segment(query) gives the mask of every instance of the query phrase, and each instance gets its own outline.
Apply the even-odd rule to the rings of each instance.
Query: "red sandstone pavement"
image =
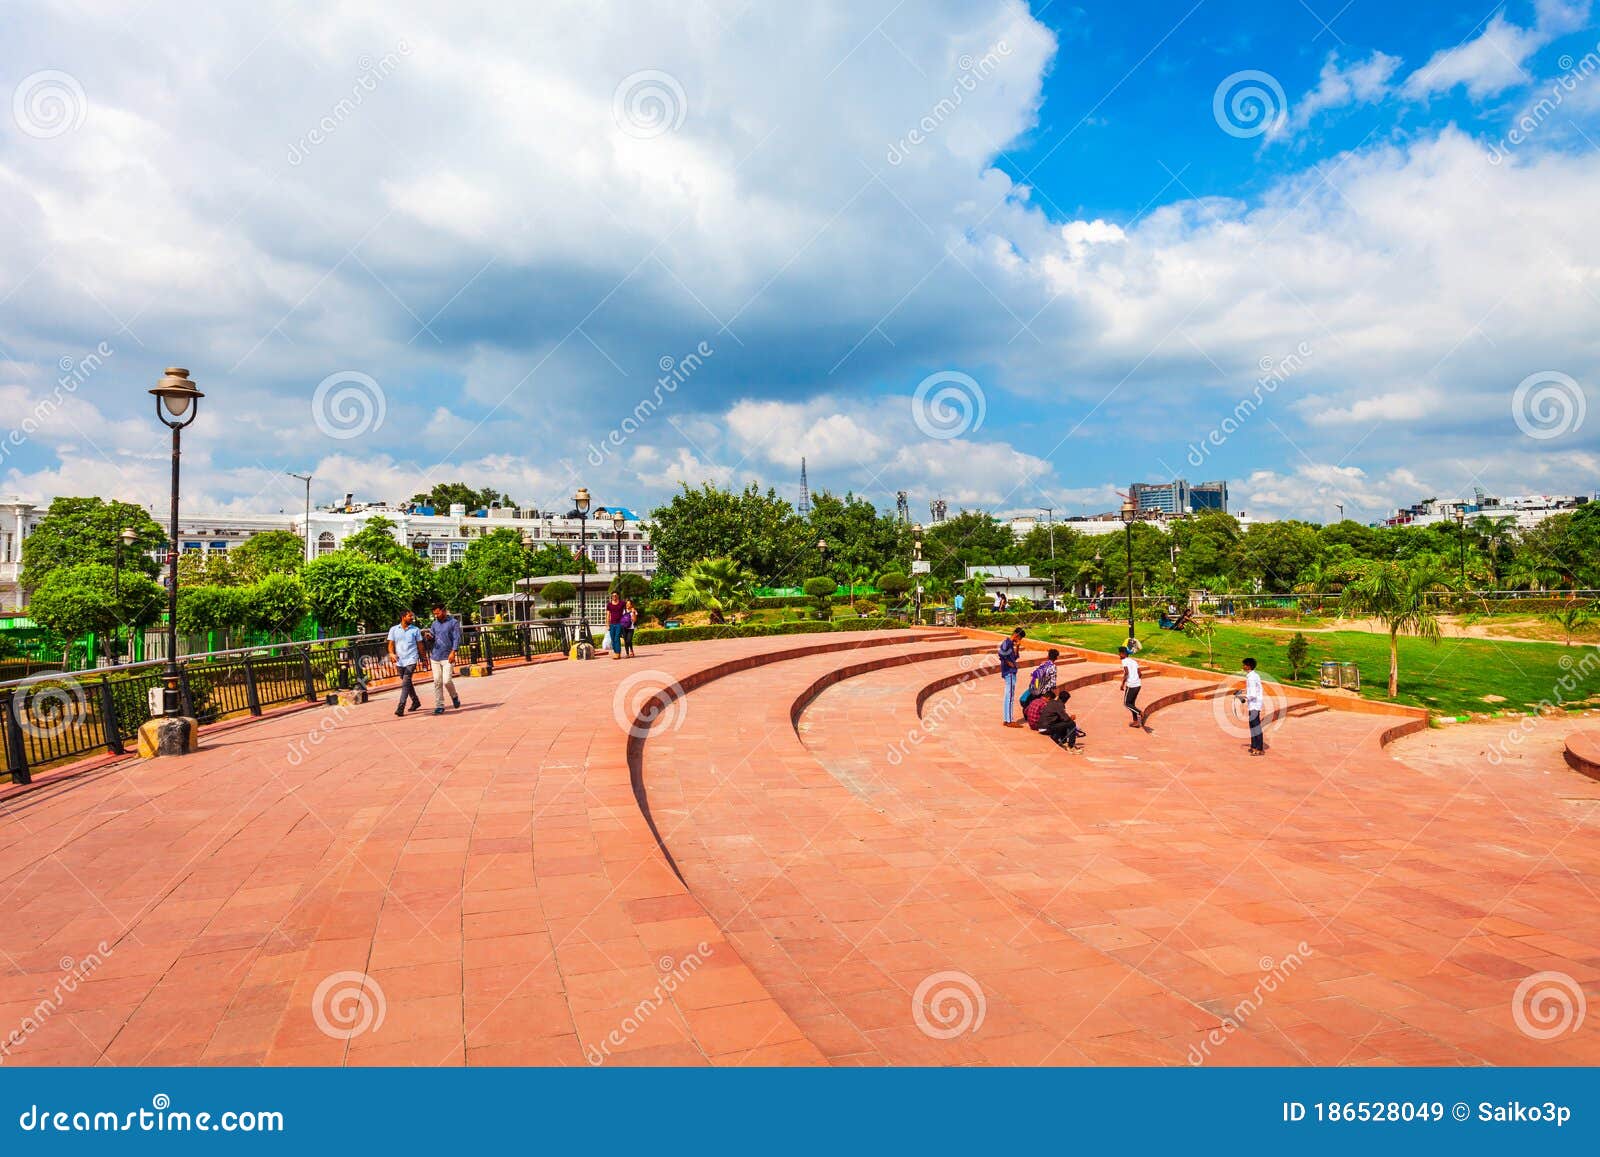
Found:
[[[1144,730],[1127,729],[1113,682],[1079,688],[1071,702],[1091,734],[1081,755],[998,725],[998,679],[980,672],[992,642],[885,632],[661,646],[629,662],[553,663],[464,683],[464,711],[393,719],[389,695],[345,714],[322,708],[215,734],[191,758],[116,764],[23,794],[0,806],[0,1047],[8,1064],[1153,1063],[1594,1063],[1600,1056],[1596,1018],[1551,1034],[1537,1003],[1521,1032],[1512,1013],[1519,984],[1542,972],[1573,1001],[1600,992],[1600,905],[1595,904],[1600,787],[1563,766],[1401,762],[1376,739],[1394,720],[1334,711],[1282,720],[1267,759],[1248,759],[1209,699],[1160,707]],[[643,730],[639,774],[656,826],[688,885],[676,876],[634,797],[626,728],[654,690],[677,679],[694,687]],[[1150,676],[1144,702],[1211,681]],[[797,700],[846,668],[852,675],[822,691],[793,722]],[[1067,684],[1109,672],[1092,662],[1062,668]],[[782,657],[699,684],[694,672]],[[919,691],[979,670],[977,678],[930,696],[918,714]]]

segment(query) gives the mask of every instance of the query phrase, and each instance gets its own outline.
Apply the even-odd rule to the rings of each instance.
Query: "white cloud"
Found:
[[[1376,50],[1368,57],[1341,67],[1337,52],[1330,52],[1322,68],[1317,86],[1291,105],[1288,117],[1276,123],[1267,139],[1286,139],[1304,130],[1319,115],[1330,110],[1352,105],[1377,103],[1390,93],[1390,80],[1401,62],[1398,58]]]
[[[1529,82],[1530,77],[1524,66],[1533,53],[1553,39],[1582,27],[1588,18],[1590,0],[1537,0],[1535,22],[1530,28],[1508,22],[1502,12],[1496,12],[1478,35],[1452,48],[1439,50],[1404,82],[1403,91],[1408,98],[1419,99],[1463,85],[1473,99],[1480,100]]]

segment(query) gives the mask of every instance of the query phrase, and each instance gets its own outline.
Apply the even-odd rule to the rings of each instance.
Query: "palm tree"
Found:
[[[1510,538],[1517,528],[1516,516],[1508,515],[1491,518],[1485,515],[1479,515],[1473,520],[1471,527],[1475,534],[1483,540],[1488,548],[1486,552],[1491,582],[1498,587],[1500,549]]]
[[[700,559],[675,583],[672,590],[672,600],[687,609],[704,609],[709,611],[711,624],[726,623],[726,616],[746,606],[750,597],[750,590],[758,577],[736,560],[728,557]]]
[[[1570,646],[1572,636],[1590,623],[1594,617],[1592,605],[1572,600],[1558,610],[1548,613],[1545,618],[1560,626],[1563,632],[1565,646]]]
[[[856,587],[861,586],[870,586],[872,581],[872,569],[864,564],[850,564],[845,569],[846,579],[852,612],[856,611]]]
[[[1524,550],[1514,556],[1505,576],[1509,586],[1530,591],[1543,591],[1560,582],[1561,571],[1548,560]]]
[[[1431,562],[1419,561],[1411,563],[1372,561],[1360,566],[1341,593],[1341,609],[1377,618],[1389,631],[1389,665],[1388,698],[1395,699],[1398,689],[1398,637],[1402,634],[1412,634],[1437,644],[1441,635],[1440,620],[1429,596],[1449,586]]]

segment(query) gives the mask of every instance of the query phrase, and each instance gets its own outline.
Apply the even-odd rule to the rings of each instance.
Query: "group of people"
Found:
[[[621,660],[625,654],[630,657],[634,656],[634,636],[639,617],[639,613],[632,599],[625,600],[614,590],[607,600],[607,639],[614,659]]]
[[[1004,688],[1003,727],[1027,727],[1046,735],[1069,750],[1077,750],[1077,741],[1086,735],[1065,707],[1071,693],[1058,686],[1058,649],[1048,649],[1045,660],[1035,668],[1028,685],[1019,700],[1016,690],[1022,640],[1026,637],[1026,630],[1018,628],[998,646],[998,658]],[[1263,723],[1264,689],[1255,658],[1245,657],[1242,662],[1245,679],[1243,688],[1235,693],[1237,701],[1245,708],[1249,727],[1249,754],[1256,757],[1265,753]],[[1145,713],[1137,704],[1143,681],[1139,663],[1128,645],[1118,648],[1123,705],[1130,715],[1130,728],[1144,729]],[[1023,719],[1015,718],[1015,706],[1022,707]]]
[[[387,656],[400,675],[400,693],[395,713],[397,717],[420,709],[422,705],[413,684],[414,675],[421,661],[422,648],[427,647],[434,690],[434,715],[444,714],[444,698],[447,692],[454,708],[460,709],[461,702],[455,686],[453,672],[462,638],[461,624],[440,602],[432,606],[432,621],[426,632],[418,626],[410,609],[401,613],[400,622],[390,628],[387,638]]]

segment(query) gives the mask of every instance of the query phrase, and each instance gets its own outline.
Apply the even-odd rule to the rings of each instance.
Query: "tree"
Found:
[[[528,553],[528,576],[537,577],[564,574],[596,574],[597,568],[587,554],[580,556],[574,553],[573,549],[560,544],[547,544]]]
[[[619,593],[625,601],[631,600],[640,607],[651,592],[651,581],[641,574],[628,572],[616,575],[609,586],[609,592]]]
[[[1290,669],[1292,680],[1298,681],[1309,660],[1309,643],[1304,634],[1297,631],[1291,638],[1288,644],[1285,657]]]
[[[374,561],[356,552],[341,550],[315,559],[304,567],[301,576],[309,603],[323,628],[330,633],[347,634],[362,626],[371,631],[396,620],[403,609],[421,610],[412,600],[412,588],[406,575],[395,567]]]
[[[470,541],[461,562],[468,574],[470,584],[481,596],[514,592],[518,582],[530,575],[530,563],[534,552],[522,546],[520,531],[510,528],[498,528]]]
[[[1570,646],[1573,635],[1579,632],[1591,622],[1594,616],[1592,606],[1574,600],[1557,610],[1549,613],[1544,617],[1561,627],[1565,646]]]
[[[419,554],[405,546],[393,533],[399,528],[396,522],[384,516],[379,515],[371,518],[356,532],[346,537],[342,547],[343,551],[359,553],[372,561],[392,565],[427,565]]]
[[[436,483],[430,490],[413,495],[411,502],[416,505],[429,506],[446,514],[452,504],[462,504],[469,513],[497,504],[503,507],[515,507],[519,505],[506,494],[491,487],[476,489],[463,482]]]
[[[756,574],[731,557],[706,558],[692,566],[674,585],[672,600],[684,608],[708,610],[712,624],[726,622],[726,616],[748,605],[750,588],[756,581]]]
[[[270,573],[241,591],[244,608],[243,625],[249,629],[288,636],[306,615],[308,607],[307,593],[303,584],[296,574]]]
[[[242,626],[246,618],[246,603],[242,588],[206,585],[184,589],[180,587],[177,622],[179,630],[187,634],[200,634],[216,631],[225,631]]]
[[[23,541],[21,586],[28,591],[38,588],[55,568],[92,564],[114,567],[120,532],[132,528],[136,536],[132,544],[123,549],[123,571],[155,576],[159,570],[158,555],[165,549],[166,535],[142,506],[97,498],[55,498],[37,526]]]
[[[740,568],[752,572],[760,584],[781,585],[818,564],[817,537],[810,525],[770,488],[763,494],[753,482],[736,494],[707,482],[695,490],[684,484],[680,493],[650,513],[649,528],[661,573],[675,580],[684,576],[703,559],[731,558]]]
[[[457,560],[437,569],[431,576],[434,596],[466,623],[470,622],[479,605],[479,601],[487,592],[478,583],[471,569],[463,561]]]
[[[838,586],[837,581],[830,577],[818,576],[806,579],[802,588],[807,596],[816,601],[816,617],[820,619],[828,618],[831,600]]]
[[[565,618],[578,592],[577,586],[563,579],[545,584],[540,593],[540,597],[548,604],[542,615],[548,618]]]
[[[156,622],[164,605],[164,591],[143,573],[123,571],[119,580],[112,566],[90,563],[50,569],[45,578],[29,597],[28,614],[35,621],[71,643],[87,633],[111,637],[120,627],[135,628]]]
[[[954,517],[924,529],[924,556],[930,563],[931,573],[948,581],[959,582],[964,578],[966,569],[973,566],[989,567],[1014,563],[1020,553],[1014,534],[1008,524],[998,522],[987,512],[962,510]]]
[[[1253,524],[1240,540],[1241,572],[1244,576],[1259,581],[1263,590],[1271,592],[1286,592],[1291,588],[1300,573],[1319,559],[1322,547],[1318,529],[1310,524],[1294,520]]]
[[[240,580],[246,583],[256,583],[271,575],[292,575],[298,573],[305,561],[305,543],[301,535],[287,530],[271,530],[256,534],[230,551],[227,556]]]
[[[872,503],[846,492],[842,498],[824,491],[814,497],[810,519],[813,540],[827,541],[827,559],[853,572],[863,568],[874,574],[896,560],[911,555],[909,527],[890,515],[881,514]]]
[[[1201,616],[1189,620],[1184,629],[1185,634],[1203,641],[1207,651],[1207,667],[1214,666],[1213,644],[1217,628],[1216,619],[1211,616]]]
[[[907,575],[897,572],[888,572],[879,576],[876,584],[889,605],[898,606],[904,603],[907,595],[914,587],[914,581]]]
[[[1342,610],[1377,618],[1389,632],[1389,660],[1388,697],[1394,699],[1398,691],[1398,637],[1402,634],[1412,634],[1437,644],[1441,636],[1441,625],[1430,596],[1448,586],[1443,577],[1433,566],[1395,562],[1369,561],[1359,565],[1341,595]]]

